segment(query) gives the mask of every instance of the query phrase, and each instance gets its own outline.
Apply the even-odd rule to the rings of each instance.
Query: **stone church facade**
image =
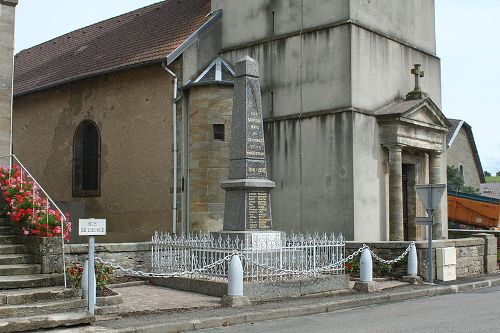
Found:
[[[434,1],[296,0],[291,1],[195,0],[180,3],[164,2],[82,29],[18,54],[16,60],[16,94],[14,108],[14,150],[59,202],[65,203],[75,216],[107,217],[110,224],[109,241],[144,241],[155,230],[172,229],[172,206],[177,208],[176,229],[183,232],[221,230],[224,211],[224,192],[218,184],[227,177],[234,73],[232,65],[246,54],[259,61],[269,177],[277,186],[272,192],[274,230],[316,232],[342,232],[349,240],[423,239],[424,229],[413,224],[416,216],[425,214],[413,190],[413,184],[446,183],[446,135],[450,124],[441,112],[440,64],[435,45]],[[75,167],[75,134],[83,121],[94,123],[101,138],[97,152],[100,189],[91,196],[74,196]],[[188,32],[173,40],[159,38],[140,46],[121,39],[139,23],[150,34],[172,36],[179,28]],[[434,238],[447,237],[446,201],[444,197],[437,215]],[[160,29],[162,13],[169,12],[189,18],[179,24]],[[57,59],[71,62],[58,80],[51,77],[58,65]],[[177,100],[173,98],[173,78],[162,66],[175,72],[179,85]],[[173,150],[179,163],[177,182],[173,185]],[[86,68],[110,55],[109,67]],[[176,140],[174,145],[172,106],[176,103]],[[37,62],[35,55],[41,55],[52,65]],[[88,53],[88,58],[71,58],[81,52]],[[173,205],[173,192],[177,192],[177,204]],[[102,44],[116,45],[107,50]],[[81,38],[84,33],[96,39]],[[67,51],[57,55],[58,48]]]

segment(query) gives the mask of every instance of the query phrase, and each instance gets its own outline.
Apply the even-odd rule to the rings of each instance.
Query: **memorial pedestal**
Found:
[[[220,237],[224,240],[229,238],[233,241],[237,239],[241,242],[244,249],[266,249],[271,250],[276,249],[280,249],[285,239],[285,234],[284,232],[268,230],[258,230],[236,231],[227,231],[223,230],[225,231],[213,232],[210,234],[216,239]]]

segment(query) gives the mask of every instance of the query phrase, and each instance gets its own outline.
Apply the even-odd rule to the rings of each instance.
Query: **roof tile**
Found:
[[[15,57],[14,94],[16,96],[108,72],[115,71],[128,66],[157,61],[164,58],[179,46],[202,25],[208,20],[207,16],[210,12],[210,0],[167,0],[82,28],[20,52]]]

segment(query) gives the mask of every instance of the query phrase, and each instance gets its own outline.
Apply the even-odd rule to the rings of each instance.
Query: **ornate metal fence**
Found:
[[[259,239],[246,239],[215,237],[210,234],[202,234],[183,236],[175,236],[165,233],[156,233],[152,238],[152,273],[162,274],[190,272],[189,274],[198,277],[218,279],[226,279],[228,260],[235,252],[241,256],[244,270],[244,281],[276,280],[327,275],[344,274],[345,243],[342,235],[312,235],[294,234],[287,236],[283,233],[281,237],[259,237]]]

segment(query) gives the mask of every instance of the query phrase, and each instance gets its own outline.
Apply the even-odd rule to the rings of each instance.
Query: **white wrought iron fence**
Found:
[[[223,280],[227,278],[227,272],[228,258],[235,253],[241,255],[244,271],[244,281],[278,280],[305,277],[317,277],[321,275],[344,274],[345,243],[342,235],[311,235],[295,234],[279,237],[261,237],[257,239],[247,239],[215,237],[210,234],[202,234],[182,236],[178,236],[157,232],[152,238],[152,274],[167,274],[177,272],[194,272],[192,275]]]

